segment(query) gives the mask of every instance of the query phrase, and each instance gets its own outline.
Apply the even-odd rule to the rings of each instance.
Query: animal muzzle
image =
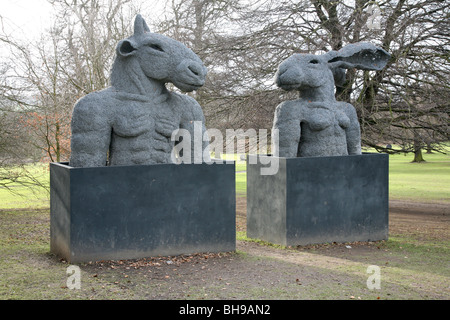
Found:
[[[277,86],[283,89],[288,91],[297,89],[302,86],[303,82],[303,77],[304,79],[303,72],[297,67],[291,65],[293,64],[284,64],[282,63],[279,67],[275,75],[275,82]]]
[[[190,60],[185,60],[180,63],[176,69],[176,73],[173,78],[173,84],[183,91],[188,92],[195,90],[199,88],[205,84],[205,80],[207,72],[207,68],[203,64],[196,61]]]

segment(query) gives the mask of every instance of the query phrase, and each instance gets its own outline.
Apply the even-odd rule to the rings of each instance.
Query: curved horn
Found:
[[[147,32],[150,32],[150,30],[148,26],[143,18],[140,14],[138,14],[135,19],[134,26],[134,35],[141,35]]]

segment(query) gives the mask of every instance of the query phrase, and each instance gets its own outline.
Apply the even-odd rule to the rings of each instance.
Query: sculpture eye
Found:
[[[154,43],[148,45],[148,46],[153,49],[161,52],[164,52],[163,48],[159,45],[157,44],[152,44]]]
[[[312,59],[314,60],[310,60],[309,63],[313,64],[317,64],[320,62],[316,59]]]

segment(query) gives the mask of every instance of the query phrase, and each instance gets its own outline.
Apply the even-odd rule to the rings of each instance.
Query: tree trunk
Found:
[[[412,162],[425,162],[425,161],[422,154],[422,150],[419,146],[418,148],[415,148],[414,153],[414,158]]]
[[[56,131],[55,135],[56,145],[56,161],[59,162],[61,161],[61,154],[60,137],[60,126],[58,122],[56,124]]]

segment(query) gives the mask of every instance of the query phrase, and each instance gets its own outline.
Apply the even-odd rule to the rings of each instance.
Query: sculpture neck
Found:
[[[137,60],[135,59],[120,59],[116,58],[111,69],[110,82],[111,86],[115,88],[117,91],[145,96],[151,99],[167,94],[167,90],[164,83],[147,77],[141,69]]]
[[[306,87],[302,88],[299,90],[300,94],[300,98],[310,101],[335,101],[334,88],[334,84],[332,87],[327,85],[322,85],[324,86],[316,87]]]

